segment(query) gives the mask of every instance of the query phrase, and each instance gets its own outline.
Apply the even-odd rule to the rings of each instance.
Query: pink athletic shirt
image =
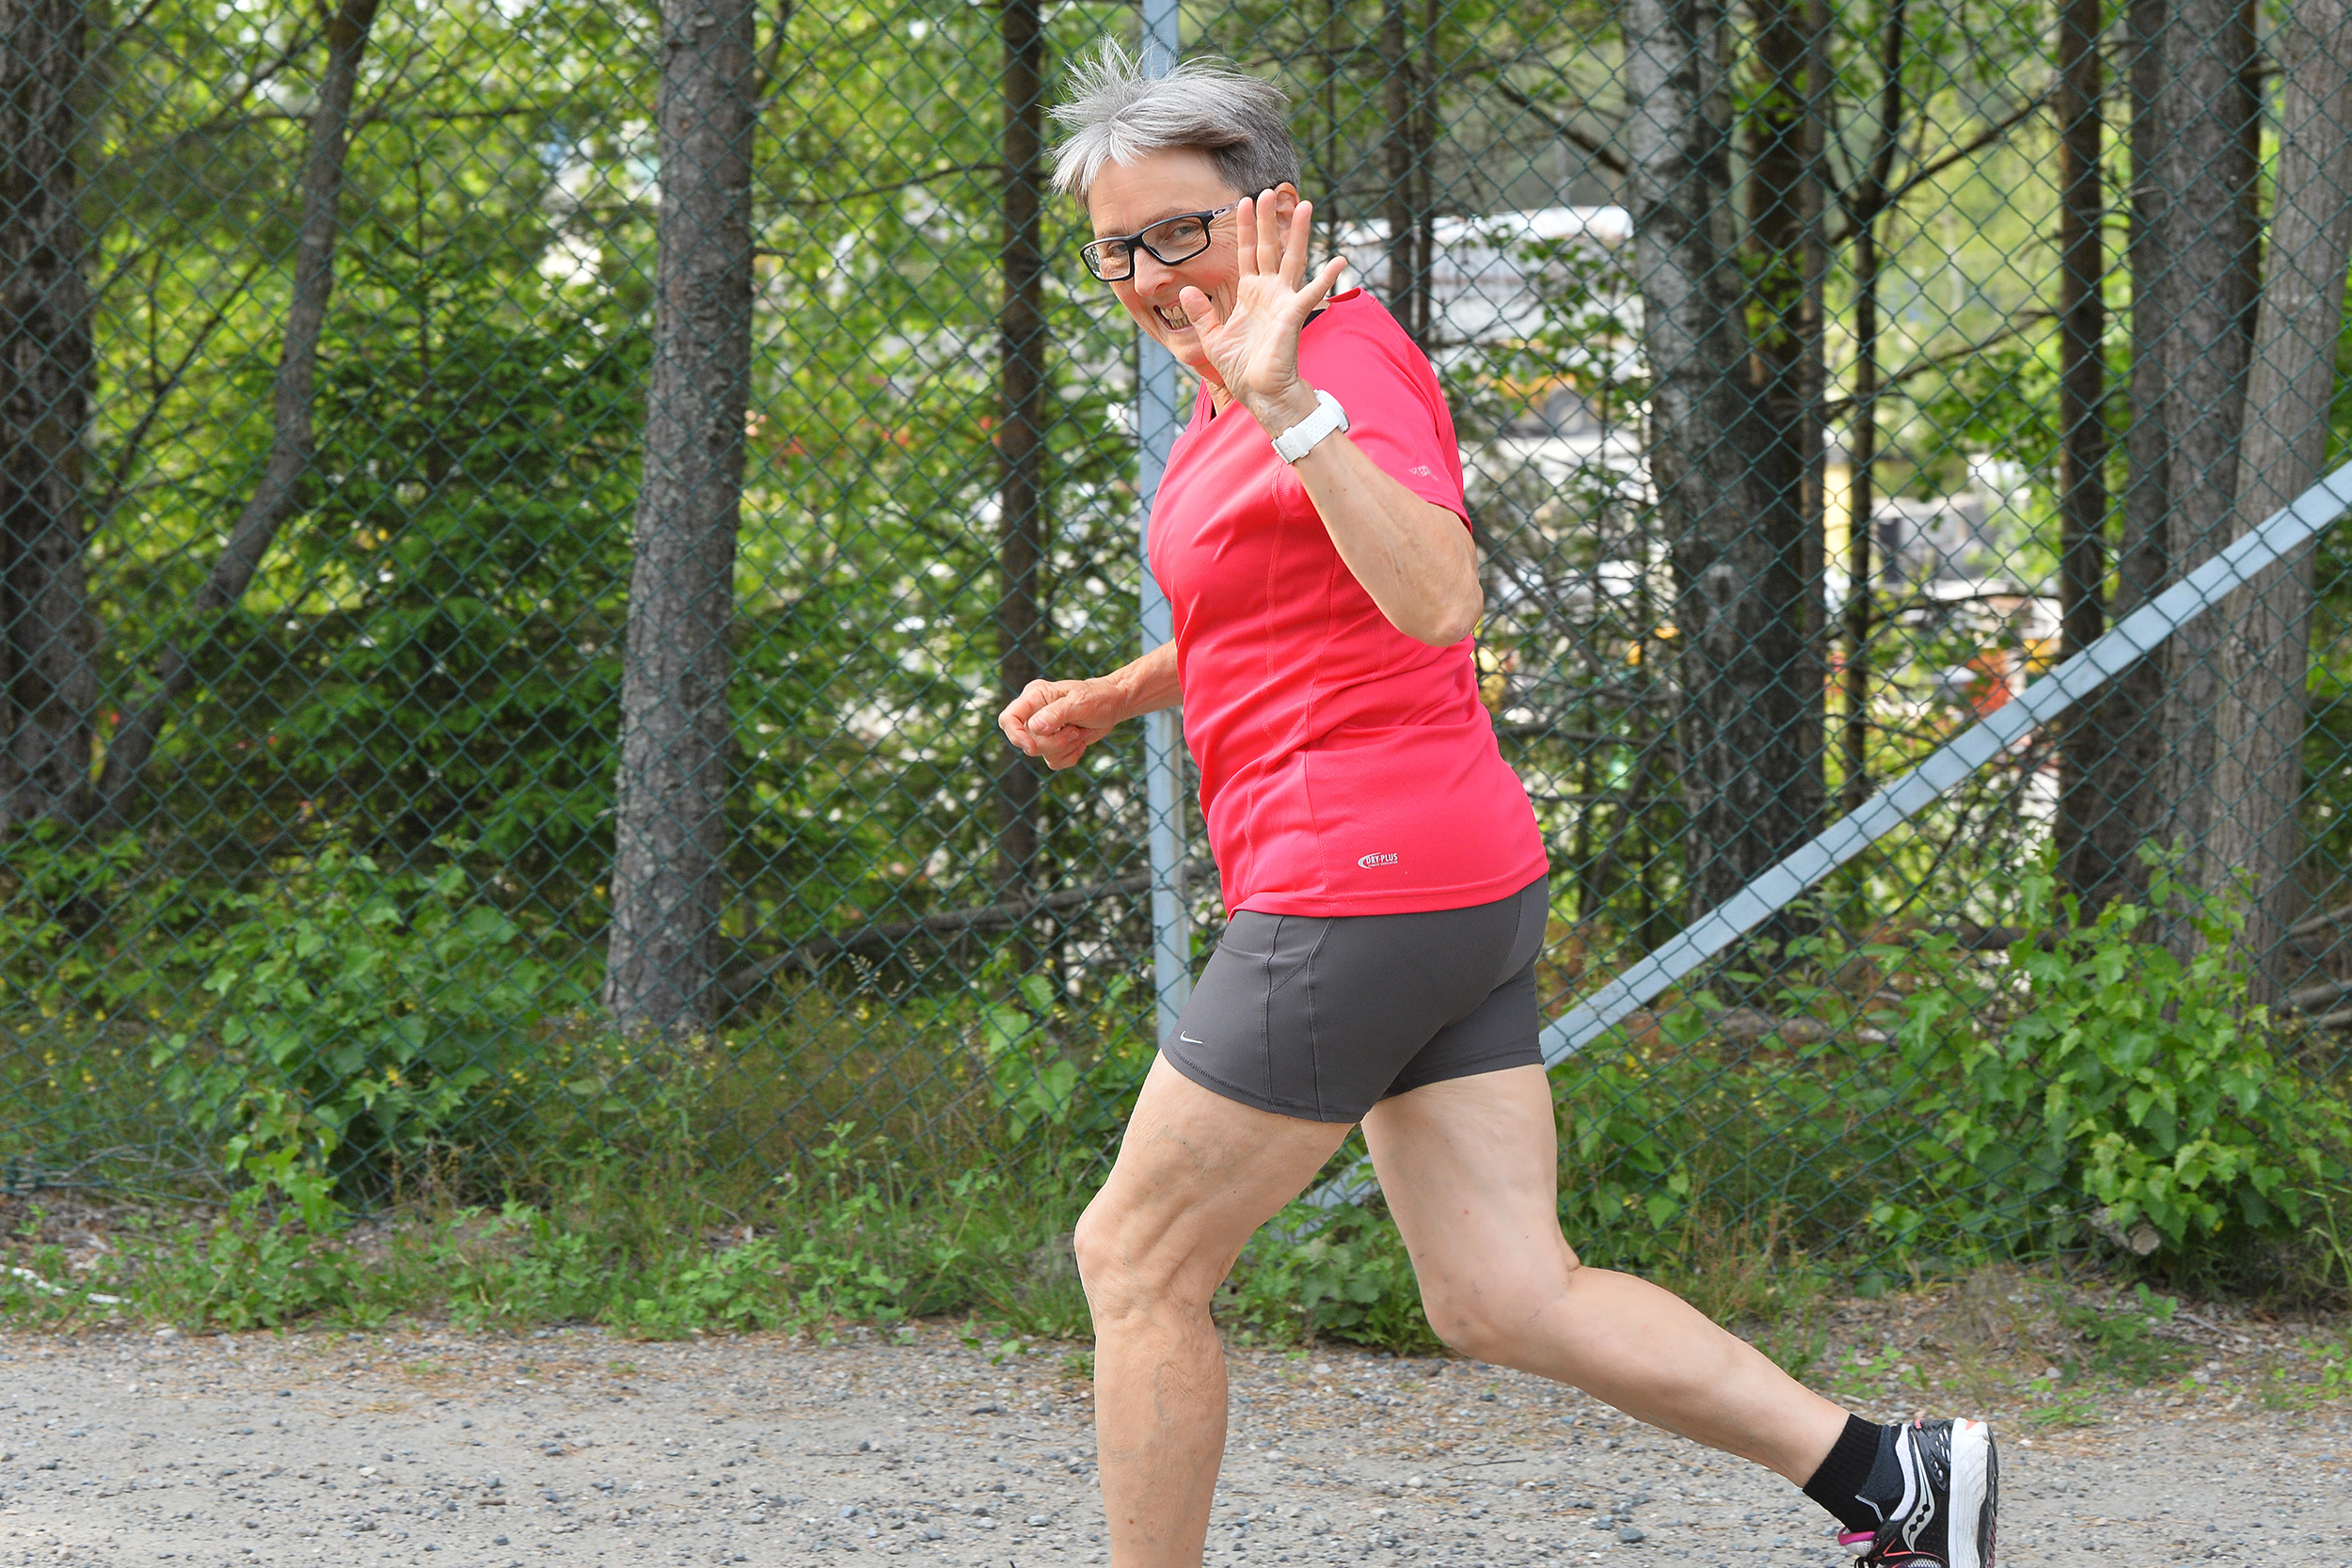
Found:
[[[1524,787],[1502,758],[1478,691],[1472,641],[1433,649],[1395,630],[1344,564],[1295,472],[1272,451],[1269,436],[1238,403],[1216,416],[1204,386],[1187,428],[1173,447],[1149,525],[1150,564],[1172,606],[1186,741],[1200,771],[1200,798],[1228,910],[1321,917],[1462,909],[1513,895],[1547,873],[1547,857]],[[1305,325],[1299,351],[1303,379],[1343,402],[1356,445],[1415,495],[1467,516],[1454,427],[1431,364],[1376,299],[1351,289]]]

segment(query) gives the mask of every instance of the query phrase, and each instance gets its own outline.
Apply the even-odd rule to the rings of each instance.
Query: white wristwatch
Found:
[[[1346,414],[1338,400],[1330,392],[1318,390],[1316,410],[1295,424],[1272,437],[1273,451],[1287,463],[1295,464],[1306,455],[1327,436],[1350,429]]]

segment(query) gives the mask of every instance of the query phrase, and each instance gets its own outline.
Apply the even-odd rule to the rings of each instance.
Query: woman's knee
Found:
[[[1110,1188],[1097,1196],[1081,1216],[1073,1236],[1073,1249],[1082,1282],[1097,1318],[1148,1312],[1163,1306],[1206,1307],[1207,1301],[1232,1261],[1228,1257],[1221,1265],[1204,1256],[1200,1238],[1187,1234],[1190,1227],[1168,1224],[1163,1215],[1124,1206]]]
[[[1118,1220],[1107,1211],[1104,1196],[1099,1193],[1080,1216],[1073,1232],[1073,1247],[1079,1275],[1090,1296],[1110,1284],[1119,1254],[1117,1243]]]
[[[1465,1357],[1499,1366],[1519,1367],[1549,1358],[1544,1354],[1565,1327],[1559,1308],[1565,1304],[1570,1275],[1578,1265],[1570,1259],[1565,1272],[1557,1278],[1518,1275],[1459,1282],[1423,1290],[1423,1308],[1434,1331],[1448,1347]]]
[[[1449,1349],[1469,1359],[1501,1367],[1515,1364],[1517,1338],[1507,1323],[1486,1309],[1487,1304],[1475,1300],[1424,1299],[1424,1310],[1435,1333]]]
[[[1079,1219],[1073,1237],[1073,1249],[1082,1282],[1097,1315],[1121,1316],[1150,1307],[1177,1293],[1177,1257],[1168,1238],[1144,1215],[1126,1209],[1107,1191],[1097,1196]]]

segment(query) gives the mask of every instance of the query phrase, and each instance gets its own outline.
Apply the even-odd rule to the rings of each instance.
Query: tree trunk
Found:
[[[84,0],[0,0],[0,319],[7,341],[0,358],[0,836],[20,823],[46,820],[73,824],[86,815],[97,684],[86,589],[84,475],[94,372],[92,329],[86,275],[89,245],[81,223],[78,156],[89,108],[87,26]]]
[[[214,621],[239,602],[283,524],[304,505],[312,462],[316,368],[341,230],[338,208],[357,81],[379,0],[343,0],[327,28],[328,56],[308,137],[293,284],[274,389],[272,443],[261,481],[235,522],[226,544],[187,609],[195,628],[165,644],[155,685],[119,728],[109,747],[98,787],[102,828],[127,827],[130,808],[173,705],[195,680],[195,659]]]
[[[2163,72],[2155,98],[2159,138],[2152,173],[2155,244],[2150,261],[2162,268],[2150,282],[2158,319],[2155,347],[2165,383],[2162,423],[2168,569],[2173,578],[2194,568],[2220,546],[2236,501],[2237,457],[2259,269],[2255,181],[2260,102],[2254,80],[2255,48],[2250,0],[2177,0],[2162,46]],[[2216,622],[2208,616],[2176,633],[2165,647],[2166,685],[2154,841],[2195,855],[2214,821],[2215,711],[2223,694]]]
[[[2058,197],[2058,456],[2057,496],[2060,542],[2060,657],[2077,655],[2104,632],[2106,515],[2103,276],[2102,62],[2099,47],[2105,0],[2060,0],[2057,31],[2057,91],[2053,97]],[[2116,830],[2129,827],[2128,802],[2110,800],[2100,792],[2102,738],[2088,704],[2068,713],[2058,723],[2059,806],[2055,831],[2060,879],[2088,910],[2132,847]]]
[[[2113,616],[2125,617],[2209,554],[2234,504],[2236,446],[2250,343],[2256,267],[2254,137],[2259,128],[2250,9],[2244,0],[2132,0],[2130,14],[2133,201],[2127,256],[2133,281],[2130,430]],[[2145,898],[2148,883],[2136,851],[2142,842],[2194,848],[2209,826],[2214,743],[2209,719],[2221,678],[2209,625],[2177,633],[2162,650],[2116,678],[2080,718],[2086,816],[2099,811],[2072,882],[2090,911],[2115,898]]]
[[[1841,804],[1850,813],[1860,808],[1870,792],[1868,752],[1873,592],[1873,533],[1876,509],[1875,465],[1878,452],[1877,399],[1881,392],[1879,289],[1883,260],[1877,225],[1890,199],[1892,175],[1904,111],[1903,68],[1908,52],[1905,0],[1887,0],[1882,20],[1878,121],[1872,153],[1849,204],[1854,234],[1854,367],[1850,444],[1848,601],[1845,608],[1846,662],[1844,666]]]
[[[1747,337],[1730,186],[1731,121],[1723,56],[1724,17],[1714,0],[1631,0],[1626,10],[1628,111],[1636,278],[1644,303],[1644,348],[1650,371],[1648,463],[1676,577],[1684,792],[1689,802],[1686,879],[1692,916],[1713,907],[1808,835],[1816,811],[1805,791],[1815,750],[1806,745],[1805,612],[1796,561],[1754,525],[1772,502],[1751,461],[1763,443],[1747,392]]]
[[[1049,528],[1047,506],[1047,330],[1044,310],[1045,263],[1041,235],[1044,25],[1039,0],[999,0],[1004,70],[1002,293],[998,322],[1001,419],[995,444],[1000,464],[997,633],[999,689],[1015,694],[1044,674],[1047,624],[1040,578]],[[1000,897],[1013,897],[1031,886],[1039,848],[1041,765],[1013,752],[997,764],[997,854]]]
[[[660,178],[655,332],[624,665],[612,923],[604,999],[624,1032],[675,1035],[709,1025],[720,999],[718,938],[724,889],[725,814],[731,731],[729,636],[749,389],[754,257],[751,230],[752,161],[758,73],[754,48],[754,7],[745,0],[663,0],[658,119]]]
[[[2124,441],[2125,471],[2110,615],[2119,621],[2151,602],[2169,581],[2166,379],[2161,346],[2165,340],[2164,247],[2177,237],[2160,227],[2157,169],[2163,135],[2158,114],[2169,0],[2129,0],[2128,22],[2129,149],[2133,181],[2125,259],[2132,282],[2129,390],[2131,416]],[[2115,900],[2144,901],[2148,891],[2147,870],[2137,856],[2155,819],[2165,667],[2162,655],[2142,659],[2112,679],[2079,710],[2069,732],[2084,774],[2077,797],[2085,832],[2067,879],[2087,917]]]
[[[1824,802],[1822,739],[1825,713],[1820,633],[1820,336],[1816,313],[1814,251],[1820,241],[1819,121],[1827,83],[1816,74],[1809,0],[1760,0],[1755,13],[1755,55],[1759,77],[1747,122],[1752,343],[1749,399],[1758,420],[1754,473],[1766,505],[1754,523],[1788,578],[1799,585],[1804,668],[1789,674],[1804,704],[1789,746],[1802,758],[1800,773],[1785,788],[1808,837],[1821,829]]]
[[[2329,443],[2329,414],[2352,237],[2352,0],[2300,0],[2281,36],[2284,86],[2277,174],[2233,513],[2217,548],[2263,521],[2319,478]],[[2305,913],[2296,875],[2305,848],[2298,809],[2304,786],[2305,697],[2313,597],[2313,551],[2307,546],[2235,593],[2213,617],[2221,699],[2214,715],[2213,813],[2198,860],[2199,881],[2209,893],[2233,894],[2242,873],[2253,883],[2242,942],[2258,962],[2258,1000],[2275,1001],[2310,977],[2291,967],[2283,935]]]
[[[1388,304],[1398,322],[1427,350],[1431,325],[1430,243],[1426,173],[1433,129],[1425,102],[1431,87],[1423,81],[1406,0],[1384,0],[1381,38],[1387,188],[1384,202]]]

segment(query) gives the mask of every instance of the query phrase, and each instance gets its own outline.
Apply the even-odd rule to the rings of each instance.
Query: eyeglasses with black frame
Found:
[[[1135,234],[1101,237],[1084,246],[1079,254],[1092,277],[1105,282],[1125,280],[1134,275],[1134,249],[1142,248],[1164,265],[1174,265],[1202,254],[1211,244],[1210,224],[1215,218],[1234,211],[1234,203],[1215,210],[1176,214],[1154,222]]]

